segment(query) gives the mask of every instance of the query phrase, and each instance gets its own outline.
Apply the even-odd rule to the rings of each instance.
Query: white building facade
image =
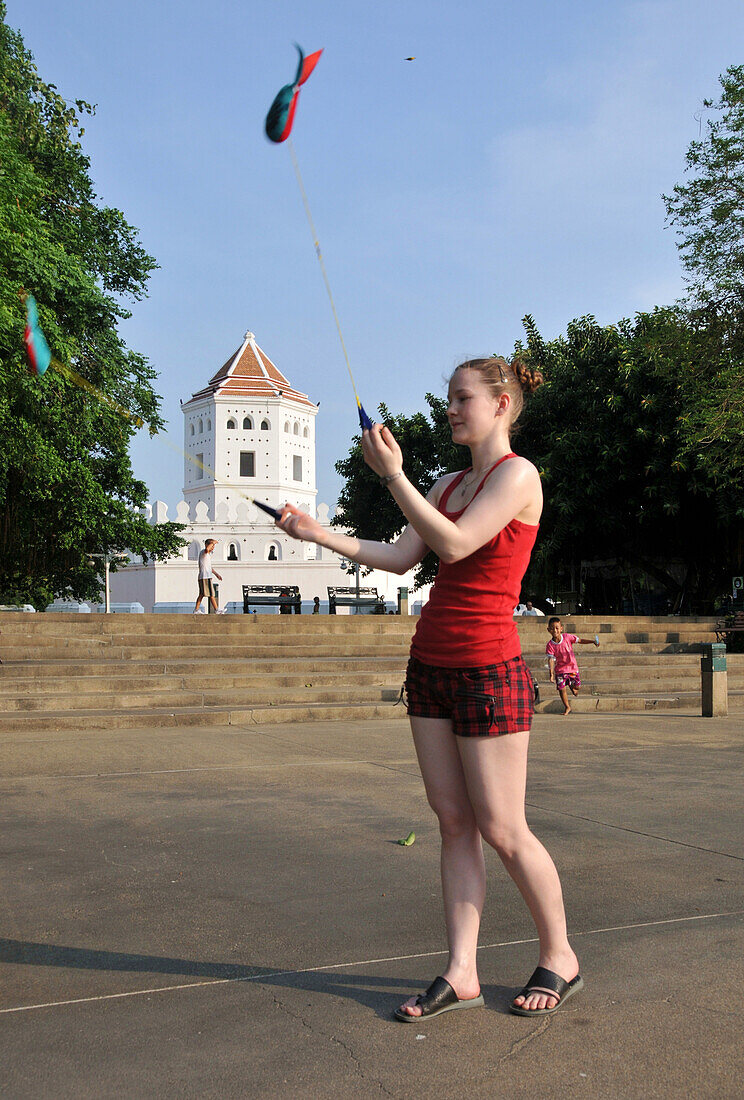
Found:
[[[110,576],[111,598],[114,603],[140,602],[146,611],[184,610],[197,596],[197,558],[209,536],[219,541],[212,556],[213,568],[223,576],[218,585],[221,606],[242,607],[244,585],[298,585],[307,611],[316,595],[325,604],[328,586],[353,586],[355,582],[338,555],[317,546],[292,540],[277,529],[272,520],[252,503],[254,498],[278,508],[290,501],[327,526],[332,518],[327,504],[316,505],[315,424],[318,406],[293,386],[257,344],[253,333],[247,332],[240,347],[214,376],[182,406],[184,421],[184,496],[170,516],[167,505],[158,500],[147,513],[152,524],[173,520],[186,525],[182,534],[188,544],[179,556],[164,562],[143,564],[135,561]],[[413,576],[376,571],[360,579],[361,586],[374,587],[387,601],[396,603],[399,586],[412,588]]]

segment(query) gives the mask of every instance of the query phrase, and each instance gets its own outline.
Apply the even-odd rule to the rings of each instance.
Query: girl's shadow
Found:
[[[114,972],[168,974],[205,980],[254,983],[344,997],[354,1000],[373,1011],[381,1019],[390,1019],[395,1008],[410,996],[422,991],[410,979],[345,973],[341,970],[281,971],[265,967],[201,961],[54,945],[0,938],[0,963],[69,969],[96,970]],[[498,1012],[508,1013],[509,998],[515,994],[513,988],[497,985],[483,986],[487,1007]]]

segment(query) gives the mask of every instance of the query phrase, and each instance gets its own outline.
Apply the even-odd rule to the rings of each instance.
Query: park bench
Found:
[[[243,612],[249,614],[251,606],[280,606],[280,613],[291,614],[293,609],[295,614],[301,614],[301,597],[299,587],[292,585],[243,585]]]
[[[730,646],[734,638],[738,635],[744,634],[744,611],[739,611],[734,614],[730,615],[716,623],[716,637],[718,642],[725,642]]]
[[[328,586],[329,614],[336,614],[336,606],[346,606],[358,608],[369,608],[378,613],[385,613],[384,598],[378,594],[376,587],[364,587],[360,588],[350,587]]]

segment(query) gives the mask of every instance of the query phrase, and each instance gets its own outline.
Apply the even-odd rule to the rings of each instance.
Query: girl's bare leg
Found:
[[[568,695],[565,687],[557,689],[559,690],[559,694],[564,706],[564,716],[571,712],[571,707],[568,699]]]
[[[524,899],[536,926],[540,944],[539,965],[555,972],[567,981],[572,980],[579,972],[578,961],[568,941],[560,880],[551,857],[527,825],[524,807],[529,732],[525,732],[497,737],[460,737],[456,739],[471,804],[482,836],[497,852]],[[550,1008],[557,1004],[557,999],[547,991],[515,999],[515,1004],[527,1009]]]
[[[471,999],[480,993],[476,956],[480,920],[485,897],[485,868],[481,837],[471,805],[454,734],[449,720],[410,716],[413,737],[429,803],[438,817],[441,836],[441,872],[446,930],[449,950],[449,960],[443,975],[461,999]],[[420,1007],[414,1005],[415,997],[408,1000],[402,1008],[414,1017],[421,1014]]]

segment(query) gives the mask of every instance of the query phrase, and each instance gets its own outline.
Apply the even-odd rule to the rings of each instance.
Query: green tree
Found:
[[[131,550],[147,559],[169,557],[182,545],[177,524],[150,525],[138,511],[147,501],[146,485],[133,477],[127,448],[135,426],[51,368],[41,380],[30,376],[25,364],[23,288],[36,296],[42,325],[55,357],[69,365],[115,401],[149,423],[154,432],[163,427],[158,398],[151,385],[156,375],[144,357],[127,348],[117,332],[118,321],[130,315],[124,303],[141,299],[154,264],[121,212],[99,203],[89,175],[89,161],[82,149],[82,119],[94,109],[82,100],[68,106],[54,86],[42,81],[20,35],[7,26],[5,6],[0,2],[0,361],[0,599],[29,601],[42,608],[56,595],[67,592],[79,598],[95,598],[99,592],[98,567],[90,564],[89,553]]]
[[[742,568],[744,544],[744,455],[740,442],[744,429],[743,372],[739,358],[731,349],[731,328],[715,318],[691,317],[679,309],[659,309],[613,326],[600,326],[591,316],[570,323],[565,336],[545,343],[529,317],[525,319],[529,355],[542,364],[547,382],[527,404],[520,425],[518,449],[536,463],[542,475],[546,502],[531,577],[556,575],[571,564],[576,577],[581,560],[619,558],[661,583],[675,607],[685,598],[701,607],[729,587],[731,571]]]
[[[720,78],[722,92],[717,102],[705,99],[704,108],[716,113],[705,121],[705,135],[690,144],[686,157],[687,182],[674,186],[672,195],[664,196],[669,223],[677,227],[679,249],[689,280],[691,298],[695,304],[727,310],[744,308],[744,66],[732,66]]]

